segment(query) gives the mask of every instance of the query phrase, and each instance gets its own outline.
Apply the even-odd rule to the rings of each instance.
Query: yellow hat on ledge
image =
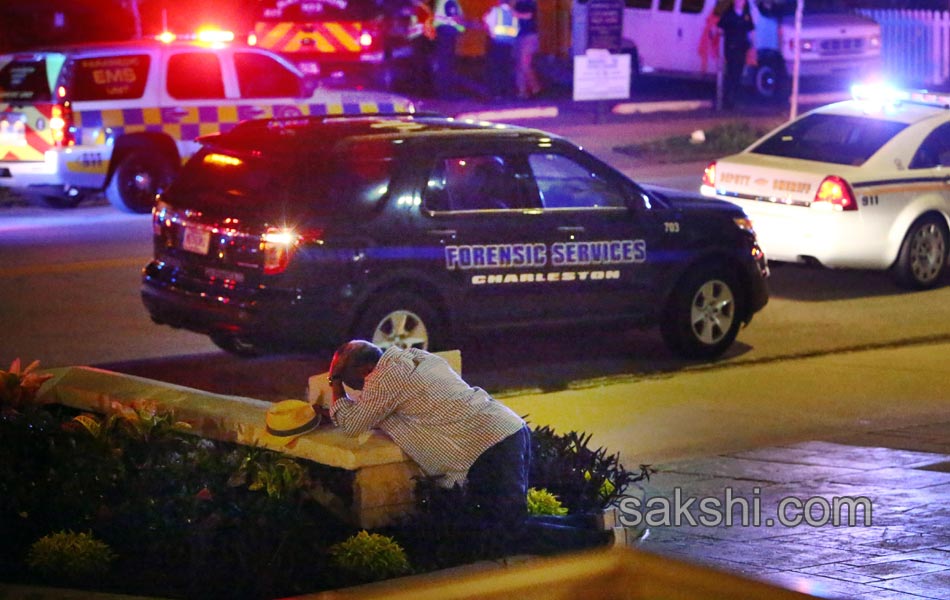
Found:
[[[321,422],[320,413],[316,411],[312,405],[302,400],[291,399],[278,402],[273,405],[267,410],[265,420],[265,433],[261,439],[266,442],[282,446],[289,446],[299,437],[315,429]]]

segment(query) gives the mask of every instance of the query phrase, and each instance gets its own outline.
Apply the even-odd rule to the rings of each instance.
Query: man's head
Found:
[[[330,366],[330,376],[336,378],[340,378],[349,387],[358,390],[362,390],[364,385],[365,377],[374,370],[383,352],[381,348],[365,340],[353,340],[345,343],[336,350]]]

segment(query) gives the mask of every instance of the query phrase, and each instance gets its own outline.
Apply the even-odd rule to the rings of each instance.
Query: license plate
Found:
[[[182,248],[187,251],[199,254],[207,255],[210,245],[210,240],[211,234],[209,230],[191,227],[185,227],[182,241]]]
[[[205,275],[210,278],[240,283],[244,281],[244,275],[239,272],[214,268],[205,268]]]

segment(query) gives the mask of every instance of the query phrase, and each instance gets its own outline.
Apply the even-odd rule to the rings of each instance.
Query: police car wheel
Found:
[[[909,229],[902,244],[894,272],[898,285],[908,289],[926,289],[934,287],[940,280],[946,269],[948,258],[948,233],[946,223],[938,216],[926,216],[917,220]]]
[[[151,211],[156,195],[170,183],[174,175],[174,167],[169,160],[156,151],[134,150],[122,158],[118,164],[106,189],[106,197],[112,205],[121,210],[134,213],[146,213]]]
[[[221,349],[236,356],[247,358],[251,358],[261,356],[262,352],[259,346],[240,336],[232,334],[222,333],[216,333],[209,336],[213,343]]]
[[[718,357],[730,346],[736,337],[741,323],[741,297],[737,292],[736,278],[726,269],[718,266],[711,268],[695,268],[687,273],[675,289],[669,300],[661,322],[661,332],[666,343],[674,353],[684,358],[707,359]]]
[[[365,339],[384,349],[392,346],[430,350],[438,347],[441,333],[441,321],[436,311],[425,302],[410,294],[396,293],[384,297],[372,303],[363,313],[354,331],[354,337]]]

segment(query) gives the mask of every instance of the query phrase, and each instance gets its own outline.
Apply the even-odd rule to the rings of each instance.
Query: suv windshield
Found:
[[[861,165],[891,139],[906,127],[905,123],[868,118],[827,114],[812,114],[790,124],[765,140],[753,149],[751,153],[857,166]]]
[[[0,100],[8,102],[50,102],[52,99],[50,78],[47,69],[47,62],[45,58],[15,59],[7,63],[0,68]]]

